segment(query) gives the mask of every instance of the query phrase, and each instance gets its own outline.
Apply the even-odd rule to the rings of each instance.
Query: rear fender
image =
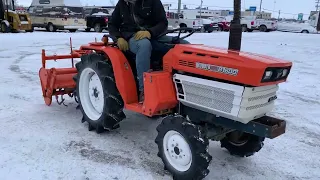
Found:
[[[113,69],[117,87],[122,97],[125,104],[129,104],[134,103],[138,101],[138,97],[136,88],[136,84],[133,73],[128,61],[127,60],[123,53],[118,49],[113,47],[107,46],[96,46],[91,45],[87,46],[81,46],[80,50],[93,50],[103,52],[111,62]]]

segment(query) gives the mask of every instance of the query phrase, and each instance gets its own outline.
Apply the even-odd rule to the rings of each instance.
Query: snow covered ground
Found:
[[[127,119],[122,122],[120,129],[111,133],[105,133],[98,135],[94,132],[88,132],[86,123],[81,123],[81,112],[75,109],[76,104],[72,99],[67,100],[68,107],[60,106],[55,102],[49,107],[45,105],[42,96],[38,75],[38,71],[41,65],[41,49],[45,48],[48,54],[59,53],[69,53],[69,37],[73,38],[74,47],[78,48],[82,44],[93,41],[95,37],[99,40],[103,34],[82,32],[72,33],[66,33],[62,32],[52,33],[37,31],[33,33],[7,34],[0,34],[0,128],[0,180],[50,179],[83,180],[111,180],[172,179],[164,170],[161,160],[156,156],[157,148],[154,142],[156,135],[156,127],[161,120],[152,120],[127,111]],[[287,133],[273,140],[266,139],[264,148],[254,156],[243,159],[230,156],[225,149],[221,149],[218,142],[211,142],[209,151],[213,158],[209,174],[206,179],[233,180],[245,179],[274,180],[320,179],[320,56],[320,35],[285,33],[278,32],[264,33],[243,33],[242,50],[269,55],[292,61],[293,67],[287,83],[281,84],[277,102],[272,115],[287,119]],[[187,40],[193,43],[203,43],[209,45],[227,47],[228,41],[228,33],[220,32],[209,34],[195,34]]]

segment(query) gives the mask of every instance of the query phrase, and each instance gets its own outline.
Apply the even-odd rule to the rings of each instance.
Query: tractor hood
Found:
[[[280,83],[285,81],[293,64],[291,62],[263,55],[246,52],[239,52],[221,48],[203,45],[181,45],[179,44],[169,51],[164,58],[164,68],[170,71],[174,70],[178,70],[204,76],[240,84],[255,86],[260,86]]]

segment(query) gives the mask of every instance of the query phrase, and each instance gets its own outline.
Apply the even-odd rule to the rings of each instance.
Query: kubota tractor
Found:
[[[157,128],[158,134],[154,142],[158,145],[158,156],[162,159],[165,168],[173,175],[174,179],[184,180],[205,178],[209,172],[208,167],[212,157],[208,151],[209,140],[220,141],[221,147],[225,148],[233,155],[244,157],[250,156],[262,149],[265,138],[273,139],[285,133],[286,121],[266,115],[272,110],[277,96],[278,84],[286,81],[292,66],[291,62],[252,53],[241,52],[240,2],[235,0],[235,14],[230,30],[229,49],[212,47],[204,45],[179,44],[179,40],[191,35],[194,31],[189,28],[180,28],[171,31],[193,31],[186,36],[181,37],[179,32],[175,42],[167,42],[168,51],[161,55],[162,52],[153,52],[152,59],[152,67],[153,71],[144,73],[145,100],[142,104],[138,103],[136,73],[134,56],[121,51],[117,47],[116,40],[109,42],[109,36],[105,36],[102,42],[94,42],[81,46],[79,50],[71,50],[71,55],[61,55],[47,56],[42,49],[42,67],[39,72],[45,103],[50,106],[52,97],[67,94],[75,98],[83,115],[82,122],[88,122],[90,131],[95,129],[97,133],[121,127],[118,125],[126,117],[122,109],[133,111],[149,117],[158,116],[164,116],[161,123]],[[70,68],[56,68],[46,69],[46,60],[68,59],[81,58],[81,61]]]

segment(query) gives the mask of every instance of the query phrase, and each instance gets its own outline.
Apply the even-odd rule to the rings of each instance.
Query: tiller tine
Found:
[[[73,97],[73,93],[75,89],[76,85],[76,84],[73,79],[73,78],[77,73],[77,71],[73,63],[73,58],[79,58],[81,54],[75,53],[76,54],[71,53],[70,55],[62,55],[46,56],[45,54],[45,50],[42,50],[42,67],[40,68],[39,75],[41,83],[44,100],[46,105],[50,106],[52,102],[52,96],[55,96],[57,101],[59,105],[64,104],[65,106],[64,101],[63,95],[67,94],[71,97]],[[56,68],[46,69],[46,61],[49,60],[62,60],[65,59],[72,59],[72,67],[70,68]],[[60,98],[57,96],[61,96],[61,101],[57,100]]]

